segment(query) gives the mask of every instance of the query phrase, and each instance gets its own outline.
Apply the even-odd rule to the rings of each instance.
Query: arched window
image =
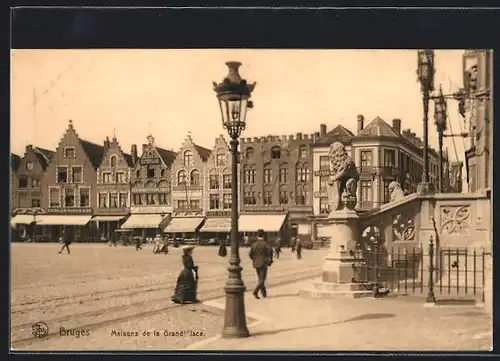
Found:
[[[160,174],[161,177],[165,177],[166,175],[166,170],[165,169],[161,169]]]
[[[111,156],[110,159],[110,163],[111,167],[116,167],[117,159],[117,157],[115,156]]]
[[[281,157],[281,148],[277,146],[273,146],[271,150],[271,159],[280,159]]]
[[[302,144],[299,148],[299,158],[307,158],[309,154],[307,146],[303,145]]]
[[[196,186],[200,185],[200,173],[197,169],[193,169],[190,176],[190,184],[194,186]]]
[[[219,175],[218,175],[216,170],[215,169],[211,169],[209,173],[209,188],[212,189],[219,189]]]
[[[271,172],[272,172],[270,165],[269,164],[264,167],[264,171],[263,176],[264,184],[268,184],[272,183],[272,176]]]
[[[140,178],[141,177],[141,173],[140,169],[136,171],[136,178]]]
[[[181,170],[180,172],[179,170],[177,177],[177,181],[178,185],[185,185],[187,180],[187,175],[185,170]]]
[[[232,187],[232,182],[231,171],[229,168],[225,168],[223,171],[223,188],[226,189],[231,189]]]
[[[190,150],[186,150],[184,153],[184,166],[188,167],[193,165],[193,158],[194,160],[193,152]]]
[[[247,159],[253,157],[254,153],[254,149],[252,147],[248,147],[246,150],[246,153],[245,154]]]
[[[309,181],[310,175],[310,171],[307,163],[303,163],[303,164],[298,163],[296,166],[296,182],[299,183],[305,183]]]

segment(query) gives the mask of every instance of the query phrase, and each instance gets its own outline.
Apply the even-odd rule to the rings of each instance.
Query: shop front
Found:
[[[127,216],[125,215],[96,215],[90,220],[95,223],[99,231],[99,237],[102,242],[108,241],[112,238],[115,231],[120,228]]]
[[[231,211],[207,211],[205,216],[207,216],[203,225],[200,230],[200,237],[204,240],[212,241],[215,243],[219,243],[225,240],[230,235],[231,229]]]
[[[256,239],[258,230],[262,229],[265,232],[268,242],[274,243],[277,238],[280,237],[284,240],[288,232],[285,225],[285,221],[287,217],[286,213],[275,214],[265,213],[261,213],[257,214],[241,214],[239,218],[239,232],[243,234],[244,243],[247,245],[251,244]]]
[[[93,225],[89,223],[92,217],[92,214],[46,214],[37,216],[37,225],[41,227],[44,234],[46,234],[51,241],[58,241],[62,235],[63,228],[66,228],[75,242],[87,242],[96,241],[98,237],[97,230]]]
[[[166,227],[163,232],[171,238],[179,238],[183,239],[188,242],[192,241],[195,242],[199,239],[199,230],[204,220],[204,217],[174,217]]]
[[[152,209],[148,209],[145,207],[131,208],[131,214],[119,229],[130,230],[133,232],[133,236],[140,236],[146,241],[151,241],[157,234],[161,233],[170,220],[171,207],[155,207]]]

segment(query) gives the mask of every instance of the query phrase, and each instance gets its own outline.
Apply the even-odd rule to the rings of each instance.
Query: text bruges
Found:
[[[73,336],[77,338],[81,337],[82,336],[89,336],[90,334],[90,330],[86,329],[65,329],[64,327],[60,327],[59,331],[59,335],[62,336]]]

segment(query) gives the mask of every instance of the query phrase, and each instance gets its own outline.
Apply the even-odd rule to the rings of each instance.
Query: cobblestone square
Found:
[[[44,244],[13,244],[11,254],[12,265],[11,286],[11,347],[16,350],[150,350],[181,349],[201,339],[216,336],[222,328],[223,320],[221,311],[202,304],[178,306],[170,301],[181,266],[181,251],[172,247],[167,255],[153,255],[151,245],[146,245],[143,250],[136,251],[134,247],[109,247],[105,244],[71,244],[71,255],[57,253],[61,245],[54,243]],[[199,298],[203,301],[224,296],[223,287],[227,278],[228,257],[222,258],[217,255],[217,247],[206,247],[195,248],[194,258],[200,269]],[[286,249],[281,258],[274,263],[269,273],[269,286],[281,283],[314,276],[325,253],[321,251],[306,251],[302,260],[293,259],[290,249]],[[243,277],[248,290],[255,285],[255,275],[248,258],[248,248],[241,248],[240,252],[242,259]],[[33,337],[32,324],[43,321],[49,327],[49,336],[42,338]],[[173,332],[186,331],[183,336],[165,337],[142,336],[143,331],[154,336],[154,329],[162,334],[166,330]],[[87,335],[75,336],[78,330],[89,331]],[[122,336],[112,335],[112,330],[124,332]],[[67,330],[66,335],[61,335],[61,327]]]

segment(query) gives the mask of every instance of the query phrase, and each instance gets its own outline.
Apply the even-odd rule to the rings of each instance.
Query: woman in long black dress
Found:
[[[192,253],[194,246],[186,246],[182,248],[183,252],[182,260],[184,269],[180,273],[178,277],[174,296],[171,298],[173,302],[181,304],[188,303],[194,303],[199,302],[197,298],[198,266],[194,265],[194,262],[192,257]]]
[[[222,241],[219,247],[218,255],[221,257],[223,257],[227,256],[227,244],[229,244],[229,237],[228,237],[223,241]]]

